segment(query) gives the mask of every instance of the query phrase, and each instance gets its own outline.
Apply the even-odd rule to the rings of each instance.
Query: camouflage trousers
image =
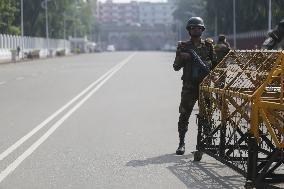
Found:
[[[192,83],[186,82],[184,81],[183,83],[181,95],[181,100],[179,108],[179,113],[180,113],[178,125],[178,129],[179,133],[186,133],[188,129],[189,118],[192,112],[193,108],[195,104],[198,99],[199,95],[198,85],[193,85]]]

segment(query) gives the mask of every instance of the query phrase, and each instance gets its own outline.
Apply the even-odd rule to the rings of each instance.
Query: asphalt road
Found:
[[[244,188],[244,178],[215,160],[205,155],[200,162],[194,162],[191,152],[195,150],[197,130],[194,115],[190,119],[190,127],[186,137],[186,155],[177,157],[174,153],[178,143],[177,124],[181,85],[180,73],[173,71],[172,64],[174,57],[174,53],[152,52],[115,52],[107,53],[89,54],[69,57],[34,61],[21,63],[0,65],[0,99],[1,103],[0,112],[0,189],[53,189],[134,188],[191,188],[195,189],[218,188]]]

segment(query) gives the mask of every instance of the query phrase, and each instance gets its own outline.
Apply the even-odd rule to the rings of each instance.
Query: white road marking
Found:
[[[2,81],[1,83],[0,81],[0,85],[3,85],[7,83],[6,81]]]
[[[92,88],[102,80],[110,74],[115,70],[120,67],[121,64],[125,62],[125,60],[128,60],[134,56],[135,55],[131,55],[128,57],[123,61],[109,70],[105,74],[95,81],[85,89],[79,94],[63,106],[50,116],[28,133],[12,145],[2,153],[0,155],[0,161],[2,160],[15,150],[27,140],[31,137],[41,129],[45,126],[57,116],[66,109],[70,106],[81,97],[85,94]]]
[[[136,53],[134,53],[128,57],[101,77],[99,80],[103,80],[93,89],[80,101],[71,109],[60,119],[54,124],[51,127],[47,132],[34,143],[22,154],[4,170],[0,173],[0,183],[11,173],[29,156],[61,125],[66,120],[78,109],[102,86],[108,80],[128,62]],[[56,114],[59,110],[58,111],[29,133],[14,144],[14,145],[19,142],[19,143],[16,148],[20,145],[31,136],[50,121],[51,117]],[[85,90],[87,92],[91,87],[89,86],[88,88],[84,90],[81,94],[83,95]],[[3,153],[1,154],[2,160],[4,157],[2,154],[4,154],[8,149]],[[93,86],[94,83],[97,83],[98,80],[91,84]],[[72,100],[73,103],[74,102],[76,97]],[[66,104],[66,105],[70,103],[71,101]],[[46,121],[49,120],[48,122]]]

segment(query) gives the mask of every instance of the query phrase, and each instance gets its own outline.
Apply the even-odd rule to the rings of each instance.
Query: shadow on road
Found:
[[[167,167],[170,171],[190,189],[218,189],[222,188],[227,189],[231,189],[244,188],[245,181],[243,177],[234,172],[224,165],[218,162],[196,162],[192,160],[192,154],[184,156],[178,156],[174,154],[166,154],[161,156],[156,157],[148,158],[144,160],[133,160],[128,162],[125,166],[137,167],[158,164],[172,164]]]

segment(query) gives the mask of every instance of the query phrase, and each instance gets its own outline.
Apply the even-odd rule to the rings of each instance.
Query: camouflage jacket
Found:
[[[188,41],[180,42],[177,47],[176,55],[173,66],[174,70],[177,71],[183,68],[183,74],[181,79],[184,81],[188,82],[192,82],[193,65],[193,61],[191,60],[187,61],[183,61],[179,55],[180,52],[188,52],[190,48],[191,49],[194,50],[201,59],[201,60],[207,64],[211,65],[213,69],[216,65],[217,61],[216,60],[216,56],[214,48],[212,43],[207,43],[203,40],[201,40],[200,44],[197,46],[194,45],[191,40]]]
[[[226,55],[227,55],[230,50],[230,49],[229,45],[228,45],[224,43],[217,43],[214,47],[216,54],[218,64]]]

